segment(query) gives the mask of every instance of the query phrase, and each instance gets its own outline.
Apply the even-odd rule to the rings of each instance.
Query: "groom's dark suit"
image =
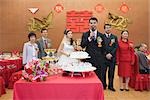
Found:
[[[81,46],[82,48],[86,48],[86,50],[85,50],[89,55],[91,57],[90,59],[86,59],[86,61],[90,62],[91,64],[97,68],[97,70],[95,71],[97,75],[99,78],[99,79],[103,79],[100,77],[102,76],[101,73],[101,69],[104,65],[105,60],[104,57],[104,45],[103,34],[97,31],[97,32],[96,36],[91,40],[93,41],[89,41],[88,37],[90,36],[90,31],[83,33],[81,42]],[[96,39],[100,38],[102,39],[101,46],[98,46],[98,42],[97,42],[98,40]]]

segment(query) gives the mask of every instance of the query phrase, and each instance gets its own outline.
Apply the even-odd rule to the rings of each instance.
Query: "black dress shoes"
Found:
[[[124,89],[120,89],[120,91],[124,91]]]
[[[125,89],[125,91],[129,91],[129,89]]]
[[[104,87],[104,90],[106,90],[106,87]]]
[[[114,92],[117,91],[112,87],[108,87],[108,89]]]

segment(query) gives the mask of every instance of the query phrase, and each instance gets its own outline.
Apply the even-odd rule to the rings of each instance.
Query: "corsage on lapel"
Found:
[[[109,46],[110,46],[114,45],[112,44],[115,43],[115,39],[111,39]]]
[[[101,37],[99,35],[97,38],[98,47],[102,47],[102,41],[103,41]]]

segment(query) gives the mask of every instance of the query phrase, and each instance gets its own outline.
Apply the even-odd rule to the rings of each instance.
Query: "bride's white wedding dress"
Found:
[[[64,46],[63,51],[67,54],[69,54],[73,52],[74,50],[75,52],[73,45],[71,45],[68,43],[63,43]]]
[[[59,59],[58,64],[57,62],[58,66],[62,67],[66,67],[69,63],[70,64],[74,62],[77,62],[78,60],[70,58],[69,56],[62,54]],[[68,44],[70,43],[64,42],[63,45],[63,52],[69,55],[73,52],[75,51],[73,45]]]

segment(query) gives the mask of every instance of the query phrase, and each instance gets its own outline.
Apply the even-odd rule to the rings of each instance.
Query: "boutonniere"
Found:
[[[102,41],[103,41],[101,37],[99,35],[97,38],[98,47],[102,47]]]
[[[110,44],[108,45],[112,46],[113,44],[114,42],[115,44],[115,39],[111,39]]]

